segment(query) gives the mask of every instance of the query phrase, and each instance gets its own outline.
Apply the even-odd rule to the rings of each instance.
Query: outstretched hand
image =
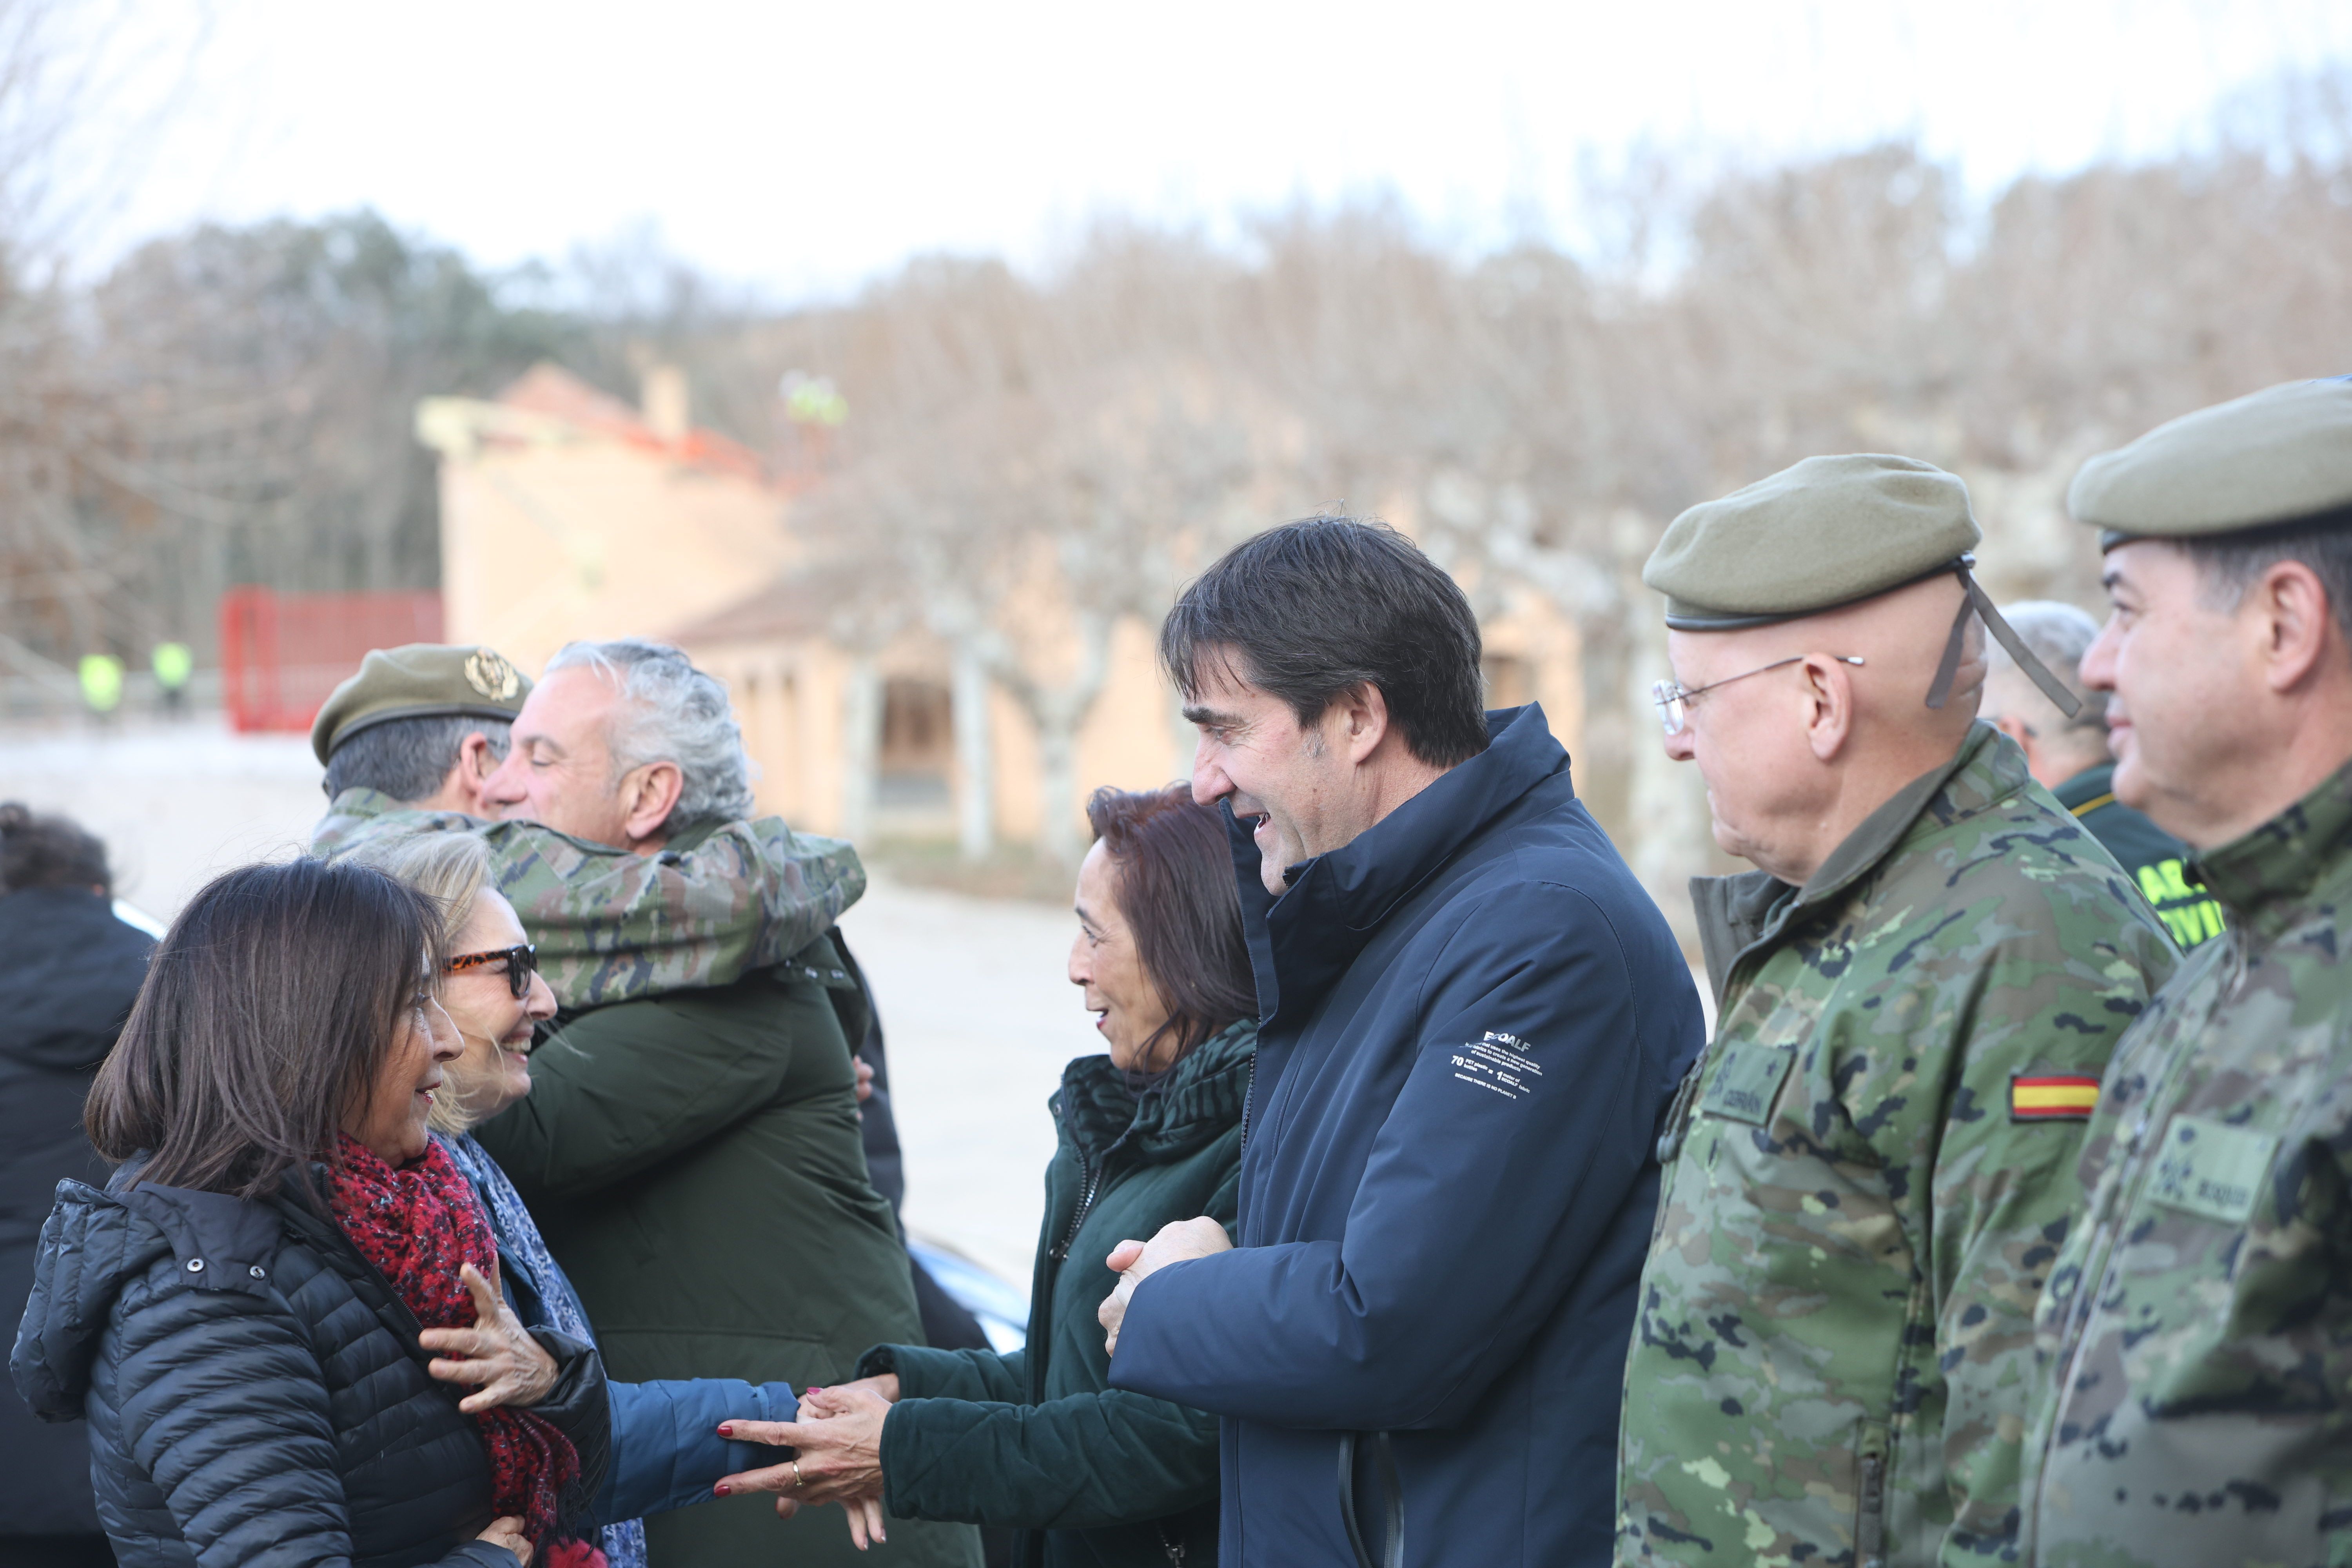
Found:
[[[526,1331],[500,1292],[494,1275],[486,1277],[469,1262],[461,1266],[459,1278],[472,1298],[477,1321],[474,1329],[440,1328],[422,1330],[417,1342],[425,1350],[447,1352],[427,1363],[429,1374],[441,1380],[483,1385],[460,1402],[459,1409],[471,1415],[499,1405],[529,1406],[541,1402],[553,1388],[560,1370],[551,1354]]]
[[[1115,1354],[1125,1313],[1137,1287],[1147,1277],[1171,1263],[1211,1256],[1234,1247],[1223,1225],[1207,1215],[1164,1225],[1149,1244],[1132,1239],[1121,1240],[1107,1258],[1105,1266],[1120,1275],[1119,1283],[1098,1309],[1097,1321],[1107,1331],[1107,1352]]]
[[[803,1391],[800,1420],[792,1422],[731,1421],[718,1427],[720,1436],[793,1449],[794,1458],[780,1465],[722,1478],[714,1489],[720,1497],[751,1490],[776,1493],[778,1516],[790,1519],[802,1506],[837,1502],[847,1511],[853,1540],[862,1552],[873,1541],[887,1540],[881,1503],[883,1486],[878,1438],[892,1403],[868,1383]]]

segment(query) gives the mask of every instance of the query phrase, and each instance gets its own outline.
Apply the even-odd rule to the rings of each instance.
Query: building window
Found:
[[[908,679],[890,679],[885,684],[881,742],[877,762],[877,805],[887,808],[942,808],[950,805],[953,746],[952,709],[950,689],[943,684]]]

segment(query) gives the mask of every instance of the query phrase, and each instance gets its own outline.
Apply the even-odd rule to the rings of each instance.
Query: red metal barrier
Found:
[[[443,639],[443,609],[438,592],[282,594],[265,587],[245,586],[228,590],[219,602],[223,704],[236,730],[306,731],[334,687],[355,673],[368,650]]]

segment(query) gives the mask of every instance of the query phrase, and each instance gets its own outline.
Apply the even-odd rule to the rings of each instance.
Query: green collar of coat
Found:
[[[1128,1088],[1125,1076],[1107,1054],[1080,1058],[1068,1065],[1054,1103],[1064,1130],[1089,1165],[1122,1142],[1127,1153],[1141,1163],[1175,1158],[1216,1137],[1238,1120],[1258,1033],[1255,1019],[1234,1022],[1186,1054],[1159,1084],[1139,1098]]]
[[[2352,875],[2352,762],[2292,806],[2240,838],[2190,858],[2189,869],[2223,904],[2232,923],[2265,938],[2277,936],[2307,920],[2314,891]]]
[[[2000,804],[2032,782],[2021,749],[1993,727],[1973,723],[1951,759],[1915,779],[1863,820],[1799,889],[1761,869],[1724,878],[1693,878],[1691,892],[1710,982],[1720,1006],[1734,967],[1749,950],[1777,940],[1799,912],[1827,903],[1915,841]]]

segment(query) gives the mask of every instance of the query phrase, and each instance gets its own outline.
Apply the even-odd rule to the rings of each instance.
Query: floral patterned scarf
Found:
[[[468,1183],[436,1142],[421,1159],[396,1169],[346,1135],[341,1140],[339,1166],[332,1177],[331,1199],[333,1218],[363,1256],[379,1269],[425,1328],[471,1328],[476,1321],[472,1299],[459,1278],[460,1266],[469,1261],[487,1277],[494,1277],[498,1253],[489,1224]],[[493,1505],[499,1515],[520,1516],[533,1544],[546,1543],[557,1521],[562,1497],[579,1478],[579,1458],[572,1442],[547,1420],[526,1410],[501,1405],[474,1415],[491,1461]]]

